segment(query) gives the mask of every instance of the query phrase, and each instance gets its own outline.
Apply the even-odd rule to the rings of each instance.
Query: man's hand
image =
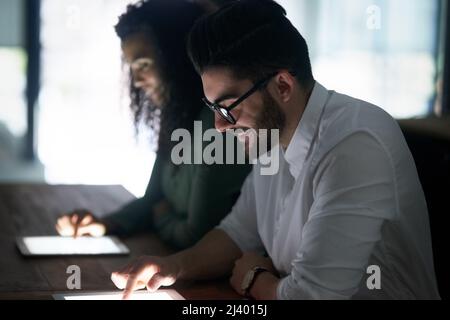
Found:
[[[55,227],[58,232],[62,236],[70,236],[74,237],[83,236],[90,236],[99,237],[105,235],[106,231],[106,226],[98,219],[88,210],[81,209],[83,210],[76,210],[71,213],[65,215],[58,219]]]
[[[180,272],[178,264],[168,258],[143,256],[125,267],[120,271],[112,273],[111,278],[114,284],[120,289],[124,289],[123,299],[128,299],[134,291],[146,288],[153,293],[162,286],[172,286],[176,281]]]
[[[259,254],[255,253],[244,253],[240,259],[236,261],[230,281],[231,286],[235,289],[235,291],[242,295],[245,295],[241,288],[244,278],[249,270],[257,266],[267,269],[270,272],[275,275],[277,272],[270,258],[263,257]]]

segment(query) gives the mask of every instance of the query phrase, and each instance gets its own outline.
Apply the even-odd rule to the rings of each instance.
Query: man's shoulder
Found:
[[[381,108],[368,102],[342,94],[333,92],[331,97],[323,113],[320,126],[319,125],[316,153],[316,157],[320,158],[354,135],[364,135],[369,139],[375,141],[390,155],[395,154],[399,155],[408,152],[405,139],[397,121],[385,111]]]
[[[333,92],[332,96],[324,112],[319,130],[319,137],[323,137],[330,142],[330,139],[338,141],[353,134],[364,132],[382,141],[401,136],[401,131],[399,126],[395,119],[380,107],[363,100],[352,97],[341,93]]]

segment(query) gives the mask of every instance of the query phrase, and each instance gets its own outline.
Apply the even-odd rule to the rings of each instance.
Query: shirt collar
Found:
[[[290,173],[296,178],[300,173],[316,133],[318,129],[323,110],[328,100],[329,94],[328,90],[320,84],[316,82],[311,95],[301,119],[292,139],[285,153],[285,158],[289,166]]]

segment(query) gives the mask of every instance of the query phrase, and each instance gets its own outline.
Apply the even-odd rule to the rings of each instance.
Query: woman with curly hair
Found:
[[[144,197],[134,200],[119,210],[100,219],[88,210],[77,210],[60,218],[56,226],[59,233],[66,236],[79,236],[83,235],[100,236],[105,234],[130,235],[142,232],[153,232],[159,235],[161,239],[173,247],[181,249],[192,245],[221,221],[230,210],[239,195],[241,186],[250,170],[250,166],[240,165],[173,164],[171,160],[171,151],[174,145],[171,141],[172,132],[177,129],[186,129],[193,133],[194,121],[202,121],[203,131],[214,127],[214,116],[202,103],[202,87],[201,80],[191,64],[186,51],[186,38],[193,24],[204,13],[200,6],[186,0],[146,0],[128,6],[126,12],[120,17],[115,29],[121,42],[124,61],[129,68],[129,89],[136,130],[143,124],[150,128],[157,140],[157,156],[151,177]]]

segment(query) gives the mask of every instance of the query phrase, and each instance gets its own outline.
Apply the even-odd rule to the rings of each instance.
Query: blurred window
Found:
[[[149,143],[148,136],[143,136],[136,142],[132,119],[128,104],[122,73],[120,42],[113,28],[119,15],[124,12],[129,0],[69,0],[65,1],[43,0],[41,12],[42,22],[42,87],[39,104],[38,137],[38,156],[46,168],[46,178],[49,183],[88,184],[121,184],[138,196],[143,195],[153,166],[155,155]]]
[[[24,18],[23,12],[24,4],[22,0],[2,0],[0,3],[0,93],[1,100],[0,111],[0,124],[2,132],[9,134],[14,137],[22,137],[26,130],[26,109],[24,92],[26,83],[26,55],[23,48]]]
[[[0,47],[0,95],[1,99],[0,114],[0,122],[4,128],[6,130],[15,137],[21,137],[25,134],[26,128],[26,110],[25,99],[26,71],[26,55],[23,49],[19,47]]]
[[[278,0],[285,7],[291,20],[307,40],[310,48],[315,78],[328,88],[371,102],[383,108],[396,118],[406,118],[427,116],[432,111],[436,94],[438,31],[440,25],[439,0]]]

